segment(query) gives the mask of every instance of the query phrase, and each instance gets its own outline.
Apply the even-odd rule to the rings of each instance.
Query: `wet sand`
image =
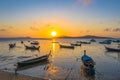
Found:
[[[49,79],[45,79],[33,77],[25,75],[20,74],[16,74],[16,75],[13,73],[8,72],[0,71],[0,80],[51,80]]]

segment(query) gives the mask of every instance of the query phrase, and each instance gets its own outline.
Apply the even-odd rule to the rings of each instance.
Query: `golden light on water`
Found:
[[[51,34],[54,38],[57,34],[56,31],[52,31]]]

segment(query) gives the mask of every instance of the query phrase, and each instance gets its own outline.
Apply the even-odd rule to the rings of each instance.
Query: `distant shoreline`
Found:
[[[53,38],[57,39],[120,39],[120,38],[107,37],[95,36],[90,35],[86,35],[87,36],[74,37],[68,36],[56,37]],[[8,37],[4,38],[1,37],[0,40],[8,39],[12,39],[10,40],[15,39],[36,39],[49,40],[54,39],[52,38],[38,38],[24,37],[14,37],[8,38],[10,37],[6,38]]]

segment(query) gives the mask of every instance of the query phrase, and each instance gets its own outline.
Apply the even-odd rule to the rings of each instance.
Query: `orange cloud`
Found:
[[[0,31],[6,31],[6,29],[0,29]]]

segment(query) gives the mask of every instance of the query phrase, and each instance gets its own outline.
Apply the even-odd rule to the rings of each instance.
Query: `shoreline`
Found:
[[[4,71],[0,71],[0,80],[52,80],[50,79],[46,79],[34,77],[26,75],[21,74],[17,74],[9,72]]]

